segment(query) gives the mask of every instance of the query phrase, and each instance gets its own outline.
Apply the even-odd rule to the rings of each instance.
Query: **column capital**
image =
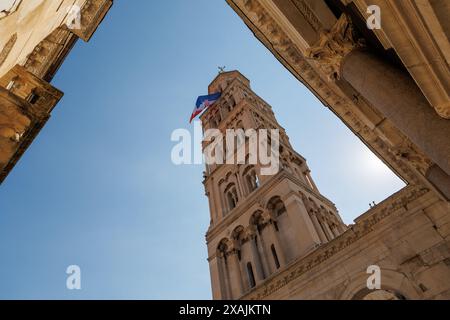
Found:
[[[319,39],[316,44],[308,49],[306,53],[306,57],[317,61],[320,67],[328,76],[330,80],[338,80],[341,76],[341,66],[344,59],[349,53],[358,48],[364,47],[363,39],[355,39],[354,32],[354,28],[349,17],[345,14],[342,14],[341,16],[332,28],[328,31],[324,30],[320,32]]]

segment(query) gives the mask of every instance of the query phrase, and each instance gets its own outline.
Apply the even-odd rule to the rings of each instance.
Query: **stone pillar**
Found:
[[[423,95],[409,74],[394,67],[375,55],[361,50],[354,50],[345,57],[342,66],[342,77],[357,91],[374,106],[427,155],[450,176],[450,121],[439,117]]]
[[[334,238],[338,237],[340,235],[339,231],[336,226],[332,226],[334,227],[331,227],[331,230],[334,235]]]
[[[263,270],[265,275],[267,276],[271,274],[267,253],[267,246],[264,239],[263,232],[265,230],[261,230],[258,244],[259,244],[257,247],[261,258]]]
[[[221,219],[223,211],[222,198],[222,196],[220,192],[219,187],[213,177],[210,177],[210,187],[211,189],[210,196],[213,200],[214,208],[215,212],[214,219],[215,223],[216,223]]]
[[[352,24],[347,16],[343,14],[331,29],[320,34],[318,43],[307,50],[308,57],[317,61],[321,69],[328,75],[331,80],[343,79],[348,83],[362,96],[368,101],[431,159],[446,175],[450,177],[450,144],[447,139],[450,135],[450,121],[438,116],[409,74],[388,63],[383,59],[363,49],[364,45],[354,37]],[[448,193],[448,178],[440,174],[425,174],[432,177],[436,180],[430,182],[444,194]]]
[[[239,173],[235,173],[236,180],[237,184],[238,192],[239,190],[239,200],[238,202],[242,201],[245,197],[246,196],[245,191],[242,187],[240,176],[240,174]]]
[[[300,254],[305,253],[314,247],[321,242],[317,232],[301,199],[295,194],[291,194],[284,202],[289,219],[292,226],[292,229],[295,233],[297,240],[297,245],[300,251],[297,253]]]
[[[325,235],[323,230],[317,218],[315,213],[312,213],[311,215],[311,219],[315,228],[316,228],[317,232],[322,243],[326,243],[328,241],[326,235]]]
[[[224,193],[223,187],[218,186],[217,189],[217,194],[219,198],[221,208],[220,213],[221,211],[222,218],[225,217],[228,212],[228,205],[227,205]]]
[[[334,240],[334,235],[331,230],[326,220],[327,219],[323,219],[325,218],[321,219],[321,224],[323,227],[324,231],[326,234],[330,242],[333,238]]]
[[[250,239],[248,240],[250,241],[253,264],[255,269],[256,282],[258,283],[264,280],[265,278],[264,272],[262,266],[261,260],[258,251],[257,246],[255,240],[255,235],[252,235]]]
[[[210,271],[211,284],[212,290],[213,299],[216,300],[221,300],[226,299],[225,286],[223,279],[223,271],[220,265],[221,262],[219,256],[218,258],[217,255],[208,259]]]
[[[229,277],[229,272],[227,264],[226,257],[224,256],[222,257],[218,257],[218,266],[220,283],[221,293],[223,299],[231,299],[231,295]]]
[[[240,265],[238,257],[238,252],[235,248],[228,253],[228,259],[230,260],[229,267],[229,273],[231,289],[232,296],[233,300],[238,298],[242,295],[243,291],[243,286],[241,272]]]
[[[271,231],[271,235],[273,242],[274,245],[277,252],[278,257],[281,267],[285,266],[287,263],[286,257],[285,255],[283,246],[281,244],[278,233],[275,229],[274,225],[272,224],[273,225],[269,226],[269,230]]]

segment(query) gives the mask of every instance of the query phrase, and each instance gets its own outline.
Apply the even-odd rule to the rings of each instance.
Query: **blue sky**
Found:
[[[64,91],[65,96],[54,111],[50,120],[0,188],[0,299],[209,299],[211,294],[204,236],[209,223],[208,203],[203,190],[201,165],[174,166],[169,158],[174,144],[170,139],[171,132],[178,128],[192,129],[188,122],[196,97],[206,93],[208,84],[215,76],[219,65],[239,70],[251,81],[252,89],[270,104],[296,150],[306,158],[319,189],[335,203],[347,224],[368,209],[369,202],[382,200],[402,187],[403,183],[392,173],[329,111],[286,70],[258,41],[223,0],[164,1],[118,0],[89,44],[79,41],[53,81],[53,85]],[[81,266],[82,290],[66,290],[66,267],[73,264]]]

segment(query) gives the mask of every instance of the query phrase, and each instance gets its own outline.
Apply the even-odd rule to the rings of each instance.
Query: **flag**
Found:
[[[220,98],[221,94],[220,92],[212,94],[209,95],[199,96],[196,102],[196,106],[193,111],[189,122],[191,123],[193,119],[203,111],[209,107],[213,104]]]

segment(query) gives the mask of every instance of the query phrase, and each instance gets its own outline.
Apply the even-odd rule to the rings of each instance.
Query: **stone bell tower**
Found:
[[[279,171],[272,175],[261,175],[263,165],[259,161],[255,164],[246,163],[226,164],[206,164],[204,184],[210,207],[211,223],[206,236],[213,295],[213,299],[238,299],[263,284],[269,278],[285,269],[287,265],[311,252],[321,245],[335,238],[346,230],[346,226],[342,221],[334,204],[320,193],[312,178],[305,159],[293,149],[284,130],[278,123],[270,106],[250,89],[250,81],[237,71],[221,72],[208,87],[209,93],[222,92],[221,98],[201,116],[203,131],[213,128],[220,130],[224,136],[227,129],[279,129]],[[236,150],[243,146],[248,156],[250,140],[246,139]],[[204,141],[203,150],[212,142]],[[232,156],[227,153],[227,159]]]

